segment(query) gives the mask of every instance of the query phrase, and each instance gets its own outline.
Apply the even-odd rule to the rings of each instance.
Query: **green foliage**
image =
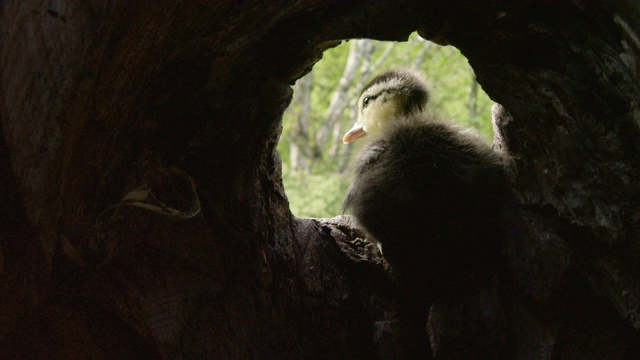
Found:
[[[433,113],[444,119],[449,119],[477,129],[490,142],[492,138],[491,119],[491,108],[492,102],[476,82],[473,72],[464,56],[452,46],[443,47],[428,43],[413,33],[408,42],[397,43],[388,57],[369,77],[373,77],[383,71],[397,67],[413,67],[424,51],[424,60],[417,67],[427,75],[427,79],[432,88],[432,97],[429,107]],[[295,171],[289,165],[291,136],[295,133],[296,119],[303,106],[294,100],[283,116],[283,134],[278,147],[283,160],[283,179],[293,214],[300,217],[332,217],[341,213],[342,200],[350,183],[350,166],[345,174],[340,173],[339,162],[325,151],[319,154],[319,158],[308,171]],[[315,134],[325,121],[326,112],[334,91],[338,86],[349,54],[350,46],[348,42],[324,52],[322,60],[315,65],[312,73],[313,79],[310,108],[309,147],[314,148]],[[387,43],[374,42],[375,49],[370,63],[376,63],[385,49]],[[346,109],[340,121],[341,129],[348,129],[355,120],[350,118],[351,109]],[[361,72],[355,79],[356,84],[360,80]],[[331,138],[334,143],[338,143],[341,139]],[[353,89],[359,94],[360,89]]]
[[[342,211],[342,202],[347,189],[350,183],[349,177],[338,173],[322,174],[314,174],[301,171],[283,171],[283,181],[286,187],[286,193],[290,202],[290,207],[293,214],[299,217],[313,217],[317,218],[338,216]]]
[[[466,59],[458,50],[452,47],[444,47],[434,46],[429,58],[421,69],[427,74],[427,78],[432,87],[433,100],[429,106],[439,116],[476,129],[490,142],[493,137],[491,122],[491,107],[493,103],[476,82],[475,76]],[[471,93],[474,86],[477,90],[477,96],[473,100]],[[475,112],[471,107],[476,108]]]

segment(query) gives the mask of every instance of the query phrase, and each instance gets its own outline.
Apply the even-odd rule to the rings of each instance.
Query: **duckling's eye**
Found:
[[[369,97],[365,97],[363,100],[363,108],[366,108],[368,106],[370,99]]]

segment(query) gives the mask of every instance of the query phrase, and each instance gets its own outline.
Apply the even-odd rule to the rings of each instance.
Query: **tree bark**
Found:
[[[308,1],[286,4],[226,1],[87,1],[0,1],[0,195],[0,358],[217,358],[240,359],[414,358],[434,356],[438,358],[632,358],[640,356],[640,293],[637,263],[640,234],[639,98],[640,6],[633,0],[493,1],[384,1],[370,2]],[[504,263],[497,264],[495,280],[485,290],[463,301],[433,304],[428,324],[413,321],[380,253],[345,216],[334,219],[296,219],[291,215],[281,180],[281,165],[275,147],[281,131],[281,115],[293,95],[290,85],[310,70],[323,51],[345,38],[405,40],[414,29],[429,40],[458,47],[467,56],[483,88],[494,100],[495,148],[508,159],[508,175],[515,201],[505,217]]]

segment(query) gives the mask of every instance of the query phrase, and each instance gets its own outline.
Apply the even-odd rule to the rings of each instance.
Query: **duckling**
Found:
[[[358,156],[355,168],[355,175],[344,202],[345,209],[350,209],[361,227],[378,242],[398,281],[404,286],[419,289],[420,294],[429,299],[465,293],[487,277],[482,269],[494,262],[499,253],[500,234],[498,220],[502,189],[502,163],[497,154],[473,131],[457,125],[439,120],[425,112],[430,90],[420,73],[405,69],[386,71],[372,80],[363,90],[358,101],[359,118],[354,126],[344,135],[343,142],[348,143],[365,136],[371,139]]]

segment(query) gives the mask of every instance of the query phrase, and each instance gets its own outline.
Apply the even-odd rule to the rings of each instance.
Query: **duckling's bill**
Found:
[[[357,123],[344,135],[343,139],[343,143],[346,144],[353,141],[358,139],[367,135],[367,133],[364,129],[363,126],[358,123]]]

